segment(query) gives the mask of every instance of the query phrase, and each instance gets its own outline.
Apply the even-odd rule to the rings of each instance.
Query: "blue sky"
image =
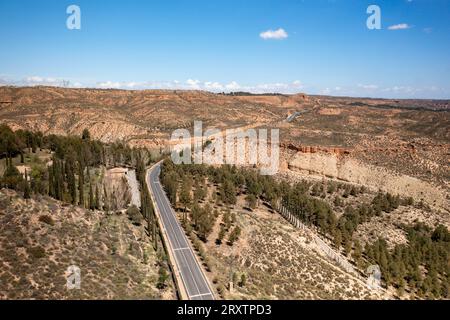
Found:
[[[60,85],[63,80],[70,81],[70,86],[124,88],[128,89],[163,88],[203,89],[213,91],[227,91],[278,92],[402,98],[450,98],[450,0],[328,0],[247,0],[243,1],[225,0],[158,1],[54,0],[0,0],[0,83],[20,85]],[[381,7],[382,30],[369,30],[366,26],[367,8],[371,3]],[[66,26],[67,15],[66,8],[73,3],[81,8],[81,30],[69,30]]]

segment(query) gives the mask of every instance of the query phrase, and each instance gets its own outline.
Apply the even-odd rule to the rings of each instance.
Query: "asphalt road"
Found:
[[[182,280],[190,300],[215,300],[209,284],[199,264],[184,232],[177,219],[174,211],[171,206],[169,201],[159,181],[160,169],[160,165],[156,165],[149,173],[147,177],[147,183],[150,187],[157,203],[153,204],[158,207],[162,222],[168,235],[169,241],[176,261],[174,261],[177,265],[180,271]]]

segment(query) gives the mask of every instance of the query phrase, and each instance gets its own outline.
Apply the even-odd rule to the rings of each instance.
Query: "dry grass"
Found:
[[[176,298],[172,284],[162,291],[156,288],[160,258],[153,249],[144,227],[134,227],[124,215],[106,215],[102,212],[93,212],[70,206],[62,206],[59,202],[46,198],[25,201],[14,192],[7,190],[0,190],[0,299],[157,299],[161,298],[170,299]],[[67,290],[66,285],[66,271],[70,265],[77,265],[81,270],[81,290]]]
[[[227,245],[225,241],[219,246],[216,241],[225,210],[223,207],[215,207],[220,213],[213,231],[204,245],[209,262],[213,266],[207,276],[224,299],[363,299],[380,298],[379,294],[368,289],[364,282],[346,273],[318,253],[310,235],[305,231],[295,229],[261,202],[256,209],[252,211],[245,209],[245,196],[239,196],[238,203],[231,211],[236,217],[236,222],[232,225],[240,225],[242,233],[238,241],[232,246]],[[228,285],[234,273],[238,280],[244,273],[247,280],[245,286],[239,286],[239,281],[235,282],[233,292],[229,292]]]

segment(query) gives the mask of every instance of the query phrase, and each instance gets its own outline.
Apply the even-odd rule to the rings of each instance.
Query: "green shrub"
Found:
[[[52,217],[48,215],[42,215],[39,217],[39,221],[46,224],[53,226],[55,223]]]
[[[143,217],[139,209],[134,205],[132,205],[132,206],[128,208],[126,212],[129,218],[132,222],[133,224],[138,226],[141,225],[143,218]]]
[[[34,247],[28,248],[27,249],[28,254],[35,259],[40,259],[45,257],[46,255],[45,249],[39,246]]]

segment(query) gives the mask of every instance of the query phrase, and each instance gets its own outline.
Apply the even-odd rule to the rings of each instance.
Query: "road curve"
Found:
[[[206,277],[185,234],[179,223],[167,197],[159,181],[159,177],[161,169],[161,162],[150,169],[147,173],[147,184],[153,196],[154,204],[156,211],[160,216],[160,220],[166,232],[167,237],[166,241],[170,244],[167,249],[172,251],[171,254],[175,261],[170,262],[177,265],[176,266],[182,281],[181,281],[189,300],[215,300],[210,286]]]

